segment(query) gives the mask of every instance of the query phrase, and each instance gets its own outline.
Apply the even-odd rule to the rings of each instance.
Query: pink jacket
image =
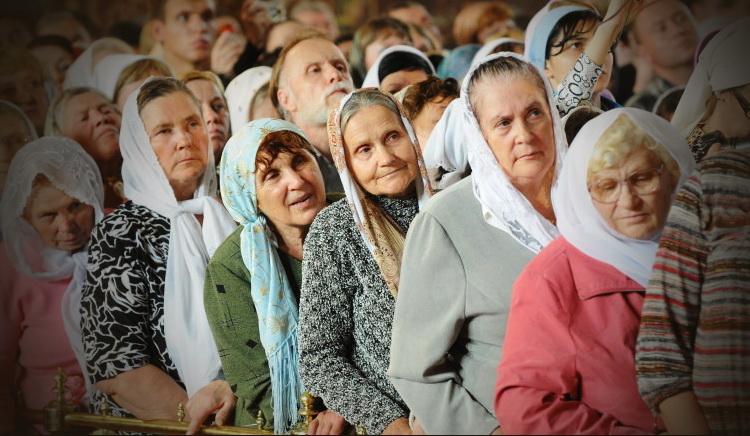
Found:
[[[590,257],[575,248],[563,237],[557,237],[525,269],[514,284],[512,302],[495,392],[495,410],[505,434],[649,434],[661,429],[639,394],[636,382],[634,352],[645,289],[613,267]]]
[[[18,272],[9,261],[4,246],[0,246],[0,434],[13,433],[14,411],[13,390],[16,386],[21,392],[27,409],[40,410],[56,397],[52,390],[57,367],[61,367],[68,374],[69,398],[80,404],[86,389],[81,370],[63,325],[61,299],[68,286],[69,280],[50,282],[31,278]]]

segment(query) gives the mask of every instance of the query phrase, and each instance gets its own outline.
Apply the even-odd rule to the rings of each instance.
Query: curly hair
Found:
[[[452,78],[441,79],[435,76],[431,76],[424,81],[411,85],[405,92],[402,103],[407,116],[410,120],[413,119],[420,113],[427,103],[437,98],[459,98],[460,89],[457,81]]]

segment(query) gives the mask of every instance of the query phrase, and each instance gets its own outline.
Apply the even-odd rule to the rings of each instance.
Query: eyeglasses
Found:
[[[617,202],[620,196],[622,185],[630,185],[630,187],[637,195],[647,195],[652,194],[659,188],[660,184],[661,174],[663,170],[663,164],[657,169],[634,172],[624,180],[612,179],[610,178],[597,181],[589,187],[589,192],[592,198],[598,202],[608,204]]]
[[[747,101],[741,92],[738,88],[732,88],[731,91],[737,100],[745,114],[746,118],[750,119],[750,102]]]

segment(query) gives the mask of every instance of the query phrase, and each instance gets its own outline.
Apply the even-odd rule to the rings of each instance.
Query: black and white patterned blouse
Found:
[[[147,208],[128,201],[121,205],[97,225],[92,233],[87,279],[82,291],[82,328],[87,367],[94,383],[114,377],[118,374],[150,364],[164,371],[182,385],[176,368],[168,354],[164,332],[163,311],[166,270],[170,231],[170,223],[168,219]],[[102,397],[106,396],[114,416],[133,416],[103,393],[96,391],[92,399],[92,406],[97,414]]]
[[[372,255],[366,247],[356,226],[346,199],[342,199],[320,212],[311,226],[304,245],[299,332],[300,356],[300,374],[306,389],[323,400],[328,408],[352,423],[364,425],[369,434],[380,434],[389,423],[398,418],[408,416],[408,409],[386,375],[390,360],[391,331],[395,302]],[[406,232],[418,210],[416,198],[399,200],[376,197],[375,201]]]

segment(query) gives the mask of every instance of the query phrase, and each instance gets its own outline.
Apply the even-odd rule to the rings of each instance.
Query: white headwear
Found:
[[[95,225],[103,218],[104,188],[98,168],[92,157],[75,141],[62,137],[43,137],[29,143],[18,151],[12,160],[3,194],[2,225],[6,253],[16,270],[30,277],[47,281],[70,280],[61,303],[64,326],[84,376],[89,392],[91,387],[86,371],[86,363],[80,325],[80,312],[81,290],[86,278],[88,254],[88,242],[81,251],[74,253],[47,246],[36,231],[22,216],[32,189],[32,182],[38,174],[44,174],[56,188],[62,190],[67,195],[93,207]]]
[[[706,46],[700,55],[696,66],[677,107],[671,122],[686,139],[705,115],[706,104],[711,94],[750,83],[750,16],[736,21],[716,34]]]
[[[261,66],[248,69],[233,79],[228,85],[224,93],[229,109],[231,128],[231,132],[239,132],[248,121],[253,98],[261,87],[270,81],[272,68],[265,66]]]
[[[489,41],[485,43],[475,55],[472,61],[472,66],[477,64],[491,54],[498,47],[504,44],[509,43],[515,43],[519,44],[523,47],[524,42],[520,40],[515,38],[505,37],[501,37]]]
[[[129,97],[124,109],[120,139],[120,146],[123,157],[122,172],[125,196],[135,203],[146,207],[170,220],[170,235],[164,298],[164,329],[168,351],[190,396],[214,379],[221,365],[217,350],[206,315],[203,302],[203,289],[207,262],[221,243],[226,239],[236,226],[228,212],[216,199],[216,181],[212,149],[207,145],[208,163],[200,185],[191,200],[177,201],[172,188],[157,159],[138,111],[136,101],[142,87]],[[203,215],[203,225],[199,223],[194,215]],[[150,77],[144,85],[155,79]]]
[[[94,72],[95,65],[93,63],[94,54],[100,50],[107,49],[113,53],[132,54],[133,50],[123,41],[117,38],[111,37],[105,37],[96,40],[86,48],[70,66],[67,71],[65,80],[63,83],[63,90],[78,87],[91,87],[96,88],[97,84]]]
[[[387,48],[381,53],[373,65],[369,69],[362,84],[362,88],[379,87],[382,79],[379,75],[379,71],[380,65],[384,58],[392,53],[399,52],[409,53],[423,59],[429,67],[432,75],[437,75],[434,67],[428,57],[421,51],[411,46],[403,45],[396,45]]]
[[[138,61],[149,57],[144,55],[124,54],[114,54],[105,57],[97,64],[93,71],[95,87],[111,100],[113,100],[116,85],[120,75],[125,68]]]
[[[454,99],[447,107],[432,131],[423,150],[423,156],[430,180],[434,188],[444,189],[460,180],[468,174],[469,168],[468,154],[463,133],[464,113],[459,99]]]
[[[572,245],[591,257],[611,265],[643,286],[647,287],[658,244],[658,235],[652,240],[640,240],[624,236],[610,227],[596,209],[588,191],[587,180],[588,167],[596,144],[610,126],[621,116],[626,116],[667,150],[679,165],[681,173],[679,182],[675,189],[675,193],[696,166],[684,138],[665,120],[650,112],[633,108],[619,108],[605,112],[587,123],[579,133],[568,151],[557,186],[553,190],[553,203],[560,232]]]
[[[468,90],[473,76],[479,67],[498,58],[511,57],[529,63],[523,56],[508,52],[502,52],[491,55],[470,69],[462,85],[460,101],[464,114],[464,140],[468,149],[468,158],[472,171],[474,191],[476,197],[493,219],[489,222],[507,232],[531,251],[538,252],[558,235],[558,229],[537,211],[530,202],[511,182],[499,165],[481,131],[478,120],[472,110]],[[544,73],[533,68],[544,83],[552,121],[555,146],[555,161],[552,184],[557,180],[567,147],[565,136],[561,128],[560,119],[552,95],[551,87]]]

